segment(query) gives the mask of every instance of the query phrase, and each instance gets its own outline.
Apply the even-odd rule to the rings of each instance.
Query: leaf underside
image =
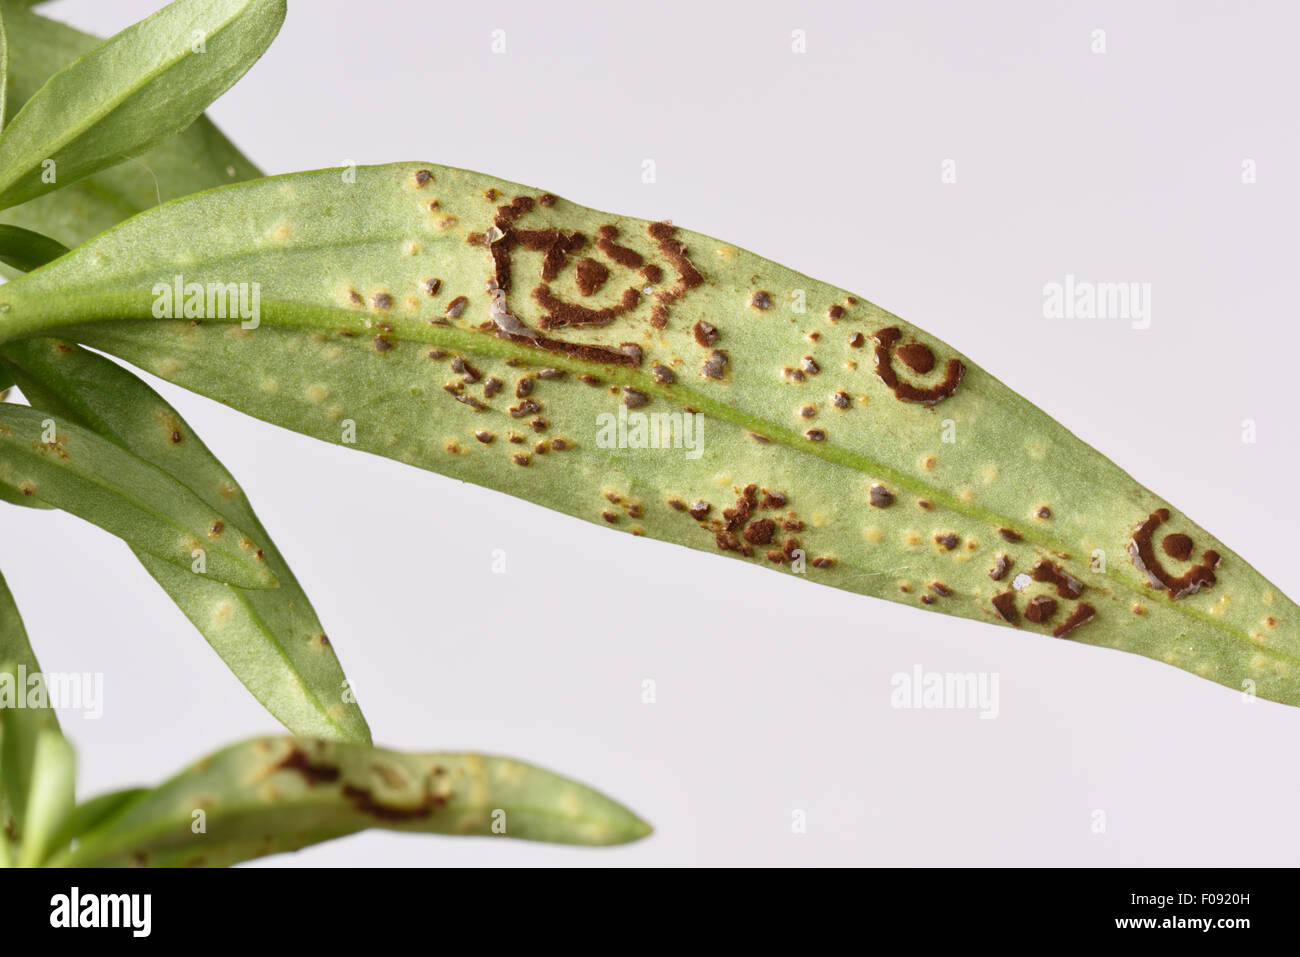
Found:
[[[359,448],[506,492],[615,529],[716,552],[818,582],[935,611],[1143,654],[1238,689],[1248,678],[1265,698],[1300,703],[1300,645],[1295,604],[1218,541],[951,347],[864,300],[708,236],[591,210],[503,180],[424,163],[301,174],[223,188],[149,211],[0,291],[0,340],[53,333],[77,339],[253,415],[337,443],[353,424]],[[681,414],[688,409],[705,415],[699,456],[679,448],[606,447],[608,415]],[[208,286],[237,303],[242,282],[247,306],[258,290],[261,325],[241,329],[236,307],[209,298]]]
[[[109,360],[67,343],[37,339],[10,344],[0,361],[18,371],[24,394],[34,405],[98,433],[177,480],[212,508],[262,544],[265,565],[279,585],[274,589],[245,589],[204,578],[136,548],[135,554],[237,676],[276,718],[296,734],[369,742],[369,731],[357,705],[345,693],[347,686],[335,653],[308,599],[235,480],[175,410],[136,376]]]
[[[480,835],[584,845],[611,845],[635,840],[649,833],[649,827],[627,809],[594,790],[553,773],[512,759],[461,753],[414,754],[303,738],[259,738],[232,746],[204,759],[160,787],[119,797],[73,845],[56,852],[49,862],[56,866],[225,866],[268,854],[288,851],[369,828],[457,835]],[[196,811],[203,811],[203,830],[195,832]]]

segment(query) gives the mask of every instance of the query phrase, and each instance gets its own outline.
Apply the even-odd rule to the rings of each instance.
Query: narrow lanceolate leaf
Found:
[[[279,588],[247,590],[207,579],[136,549],[138,558],[239,678],[268,710],[296,734],[369,743],[369,730],[351,695],[335,653],[308,599],[232,476],[173,408],[135,375],[109,360],[73,345],[49,340],[32,340],[9,345],[0,360],[18,371],[24,394],[34,405],[90,429],[168,474],[261,543],[266,566],[279,583]]]
[[[27,272],[49,262],[69,251],[62,244],[38,232],[7,224],[0,224],[0,261],[18,271]]]
[[[278,31],[285,14],[285,0],[180,0],[96,47],[60,71],[28,99],[0,135],[0,207],[14,206],[145,152],[177,134],[196,119],[206,106],[227,90],[260,57]]]
[[[8,49],[7,36],[4,23],[3,9],[0,9],[0,130],[4,128],[6,117],[8,86]]]
[[[21,834],[35,759],[36,740],[43,729],[58,729],[58,721],[47,694],[44,677],[30,644],[20,613],[4,579],[0,575],[0,844],[12,845]]]
[[[59,730],[46,727],[37,735],[31,782],[17,860],[18,865],[24,867],[40,866],[53,847],[53,840],[59,833],[75,806],[76,760],[72,747]]]
[[[255,167],[203,116],[181,133],[138,158],[104,170],[78,182],[14,208],[0,212],[0,221],[28,227],[74,246],[135,213],[182,195],[260,175]],[[38,15],[10,0],[0,0],[10,44],[9,79],[9,112],[20,107],[57,71],[101,43],[101,39]],[[0,273],[11,275],[2,265]]]
[[[58,851],[49,861],[55,866],[223,866],[267,854],[292,850],[369,828],[457,835],[497,836],[580,845],[610,845],[632,841],[649,834],[650,828],[627,809],[590,788],[540,768],[505,758],[459,753],[412,754],[303,738],[261,738],[237,744],[206,758],[159,787],[139,795],[80,836],[76,846]],[[202,812],[203,830],[195,834],[196,812]]]
[[[273,178],[212,191],[140,215],[0,291],[0,340],[61,332],[264,419],[525,498],[617,530],[664,539],[857,592],[1057,638],[1138,652],[1238,689],[1248,679],[1263,697],[1300,704],[1300,618],[1295,605],[1222,543],[951,347],[861,298],[702,234],[593,211],[516,184],[454,169],[407,164],[357,170],[356,181],[330,170]]]
[[[247,588],[275,587],[275,576],[266,566],[263,549],[258,541],[165,472],[94,433],[39,410],[7,403],[0,406],[0,484],[12,492],[70,512],[125,540],[132,547],[176,565],[190,573]],[[160,420],[153,427],[166,431],[170,424]]]

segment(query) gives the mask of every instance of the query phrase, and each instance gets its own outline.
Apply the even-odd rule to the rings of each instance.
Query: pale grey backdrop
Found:
[[[1296,13],[1284,3],[744,3],[728,14],[702,2],[468,4],[297,0],[273,49],[210,114],[267,171],[418,159],[492,172],[596,207],[673,221],[723,238],[865,295],[953,343],[1210,528],[1292,595],[1300,591],[1295,483],[1297,134],[1294,119]],[[237,474],[318,607],[380,742],[405,748],[473,748],[514,754],[593,782],[655,822],[657,835],[632,847],[603,851],[367,833],[281,860],[310,865],[691,864],[1297,864],[1300,711],[1242,696],[1149,660],[922,613],[574,521],[501,495],[287,433],[166,385],[163,389]],[[81,754],[84,792],[159,779],[211,747],[276,727],[116,540],[69,517],[4,509],[1,555],[46,669],[106,672],[104,719],[66,721]],[[1042,319],[1042,287],[1067,275],[1153,284],[1153,326]],[[1001,716],[891,710],[889,676],[920,664],[928,670],[998,672]],[[151,11],[150,1],[66,0],[47,9],[81,27],[108,33]],[[508,575],[490,573],[493,548],[506,550]],[[642,679],[657,681],[658,703],[641,704]],[[956,161],[957,183],[940,182],[943,160]],[[1257,421],[1258,443],[1242,443],[1245,418]],[[793,810],[806,811],[807,834],[792,834]],[[642,183],[642,160],[656,161],[657,183]],[[791,52],[793,30],[806,31],[806,54]],[[505,30],[506,53],[492,54],[493,29]],[[1256,161],[1258,183],[1241,182],[1246,159]],[[1186,406],[1197,414],[1162,416],[1154,408]],[[1106,812],[1106,833],[1093,833],[1094,810]],[[1090,52],[1101,28],[1108,52]]]

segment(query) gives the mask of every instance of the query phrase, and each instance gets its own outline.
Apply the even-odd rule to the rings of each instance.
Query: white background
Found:
[[[1296,168],[1294,10],[1281,3],[867,4],[657,2],[653,4],[295,2],[277,43],[210,115],[267,172],[406,160],[465,166],[549,190],[589,206],[675,222],[725,239],[862,294],[954,344],[1220,536],[1290,594],[1300,592],[1296,490]],[[317,607],[380,743],[410,749],[479,749],[518,756],[577,777],[626,802],[658,827],[650,840],[609,851],[369,832],[278,860],[313,865],[934,864],[1296,864],[1300,859],[1300,710],[1243,696],[1147,659],[919,612],[575,521],[505,496],[280,430],[166,385],[161,388],[238,476]],[[0,515],[0,557],[46,670],[105,672],[105,717],[64,719],[81,755],[83,794],[162,779],[210,748],[277,728],[117,540],[68,516],[7,508]],[[891,710],[890,676],[921,664],[926,670],[998,672],[1001,715]],[[1042,319],[1042,286],[1065,278],[1151,282],[1153,325]],[[152,11],[153,3],[68,0],[47,12],[105,35]],[[491,574],[491,549],[506,550],[508,575]],[[642,679],[657,682],[658,703],[641,704]],[[1105,29],[1108,53],[1090,53],[1093,29]],[[1242,444],[1241,421],[1256,420],[1258,443]],[[1245,158],[1257,161],[1258,183],[1240,182]],[[956,160],[957,183],[940,182],[941,162]],[[794,29],[806,30],[807,54],[791,53]],[[492,30],[505,30],[507,53],[491,53]],[[641,182],[642,160],[656,161],[658,182]],[[794,810],[806,811],[807,834],[791,833]]]

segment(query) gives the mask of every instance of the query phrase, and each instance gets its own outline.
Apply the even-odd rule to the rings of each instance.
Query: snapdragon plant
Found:
[[[9,48],[6,87],[12,115],[0,136],[0,256],[16,277],[0,289],[0,367],[31,405],[0,405],[0,496],[16,506],[62,508],[118,535],[256,698],[298,738],[238,744],[157,789],[73,803],[71,757],[50,716],[4,720],[11,841],[19,863],[226,863],[372,826],[492,834],[494,808],[520,824],[505,834],[590,844],[632,840],[648,829],[628,811],[587,789],[518,763],[465,755],[401,755],[369,749],[369,732],[319,620],[234,479],[187,425],[128,365],[292,430],[505,492],[617,531],[664,540],[846,590],[1074,643],[1134,651],[1227,686],[1293,705],[1300,700],[1300,621],[1295,604],[1225,545],[951,346],[858,296],[701,233],[585,208],[546,191],[424,161],[264,176],[199,113],[265,50],[286,12],[283,0],[181,1],[102,44],[10,2],[0,2]],[[1,657],[36,671],[15,611],[0,611]],[[203,795],[212,801],[207,837],[184,828]],[[627,456],[627,448],[672,449],[673,454]]]

